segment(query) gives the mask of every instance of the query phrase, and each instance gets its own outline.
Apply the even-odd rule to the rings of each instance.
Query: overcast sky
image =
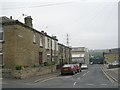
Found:
[[[47,35],[53,36],[51,35],[56,35],[60,43],[66,44],[67,36],[67,32],[69,35],[69,41],[71,46],[84,46],[88,48],[89,49],[99,49],[114,48],[118,47],[118,1],[120,0],[25,0],[27,1],[21,0],[11,0],[11,2],[8,0],[1,0],[0,16],[6,16],[8,17],[13,16],[13,19],[17,19],[22,22],[24,23],[24,16],[22,16],[22,14],[26,14],[28,16],[32,16],[33,20],[33,27],[39,31],[43,30],[49,34]]]

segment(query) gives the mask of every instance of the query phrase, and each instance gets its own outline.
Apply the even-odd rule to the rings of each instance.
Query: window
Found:
[[[2,53],[2,49],[0,47],[0,53]]]
[[[40,35],[40,46],[44,47],[43,46],[43,35]]]
[[[0,31],[0,41],[3,41],[3,33],[4,32]]]
[[[50,47],[50,39],[48,37],[47,42],[48,40],[47,45],[48,50]]]
[[[0,66],[2,66],[3,62],[3,55],[1,47],[0,49]]]
[[[0,53],[0,66],[4,65],[3,64],[3,55],[4,54]]]
[[[33,31],[33,42],[36,43],[36,33],[37,32]]]

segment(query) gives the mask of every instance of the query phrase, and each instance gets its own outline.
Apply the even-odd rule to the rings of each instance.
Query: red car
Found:
[[[73,74],[73,76],[76,72],[76,69],[73,64],[66,64],[62,67],[61,71],[61,75],[69,74]]]

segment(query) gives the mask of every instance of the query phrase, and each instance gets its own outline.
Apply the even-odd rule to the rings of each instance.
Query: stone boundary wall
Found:
[[[2,77],[5,78],[12,78],[21,79],[30,78],[30,77],[42,75],[54,72],[56,71],[56,66],[51,66],[47,67],[48,66],[44,67],[36,67],[30,68],[26,68],[22,70],[17,70],[3,69],[2,72]]]

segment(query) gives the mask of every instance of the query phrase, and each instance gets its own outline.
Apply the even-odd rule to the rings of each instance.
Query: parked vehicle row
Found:
[[[78,64],[67,64],[63,65],[63,66],[61,70],[61,75],[69,74],[73,74],[74,75],[76,73],[81,72],[81,66]]]

